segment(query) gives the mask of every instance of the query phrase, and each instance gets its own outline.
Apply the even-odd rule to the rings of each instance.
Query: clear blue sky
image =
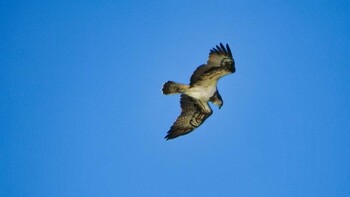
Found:
[[[327,196],[350,197],[350,1],[191,1],[187,0],[165,1],[103,1],[1,1],[0,62],[1,113],[0,136],[0,196],[224,196],[265,197]],[[221,42],[229,43],[235,57],[237,72],[220,80],[218,87],[225,103],[221,111],[213,105],[214,114],[198,129],[189,135],[168,141],[163,138],[180,111],[179,96],[163,96],[160,91],[163,83],[168,80],[187,82],[195,68],[207,60],[209,49]]]

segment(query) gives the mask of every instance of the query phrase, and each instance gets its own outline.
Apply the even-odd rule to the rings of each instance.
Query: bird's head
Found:
[[[213,103],[218,106],[218,107],[220,110],[223,105],[223,101],[221,100],[217,100],[214,102]]]
[[[218,106],[218,107],[220,110],[223,105],[223,101],[221,96],[218,91],[217,91],[210,100],[211,102],[217,106]]]

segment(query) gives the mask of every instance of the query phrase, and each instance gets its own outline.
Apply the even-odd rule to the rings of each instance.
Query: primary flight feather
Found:
[[[232,53],[228,44],[226,44],[226,48],[221,42],[220,45],[210,50],[209,57],[207,63],[200,66],[195,70],[190,79],[190,84],[188,85],[171,81],[167,81],[163,86],[162,90],[164,95],[175,94],[181,94],[180,105],[181,103],[181,113],[173,124],[165,137],[167,140],[175,138],[189,133],[198,127],[212,114],[212,110],[207,102],[211,102],[221,108],[223,104],[223,101],[217,87],[217,83],[220,78],[224,76],[235,72],[235,62],[232,56]]]

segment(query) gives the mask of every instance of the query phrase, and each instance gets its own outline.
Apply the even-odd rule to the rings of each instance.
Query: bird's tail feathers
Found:
[[[168,82],[164,83],[163,88],[162,90],[163,94],[167,95],[170,94],[183,93],[190,87],[187,85],[178,83],[171,81],[166,81]]]

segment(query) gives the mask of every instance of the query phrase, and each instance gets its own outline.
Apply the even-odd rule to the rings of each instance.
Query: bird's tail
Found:
[[[183,93],[190,87],[187,85],[178,83],[171,81],[166,81],[168,82],[164,83],[163,88],[162,90],[163,94],[167,95],[170,94]]]

